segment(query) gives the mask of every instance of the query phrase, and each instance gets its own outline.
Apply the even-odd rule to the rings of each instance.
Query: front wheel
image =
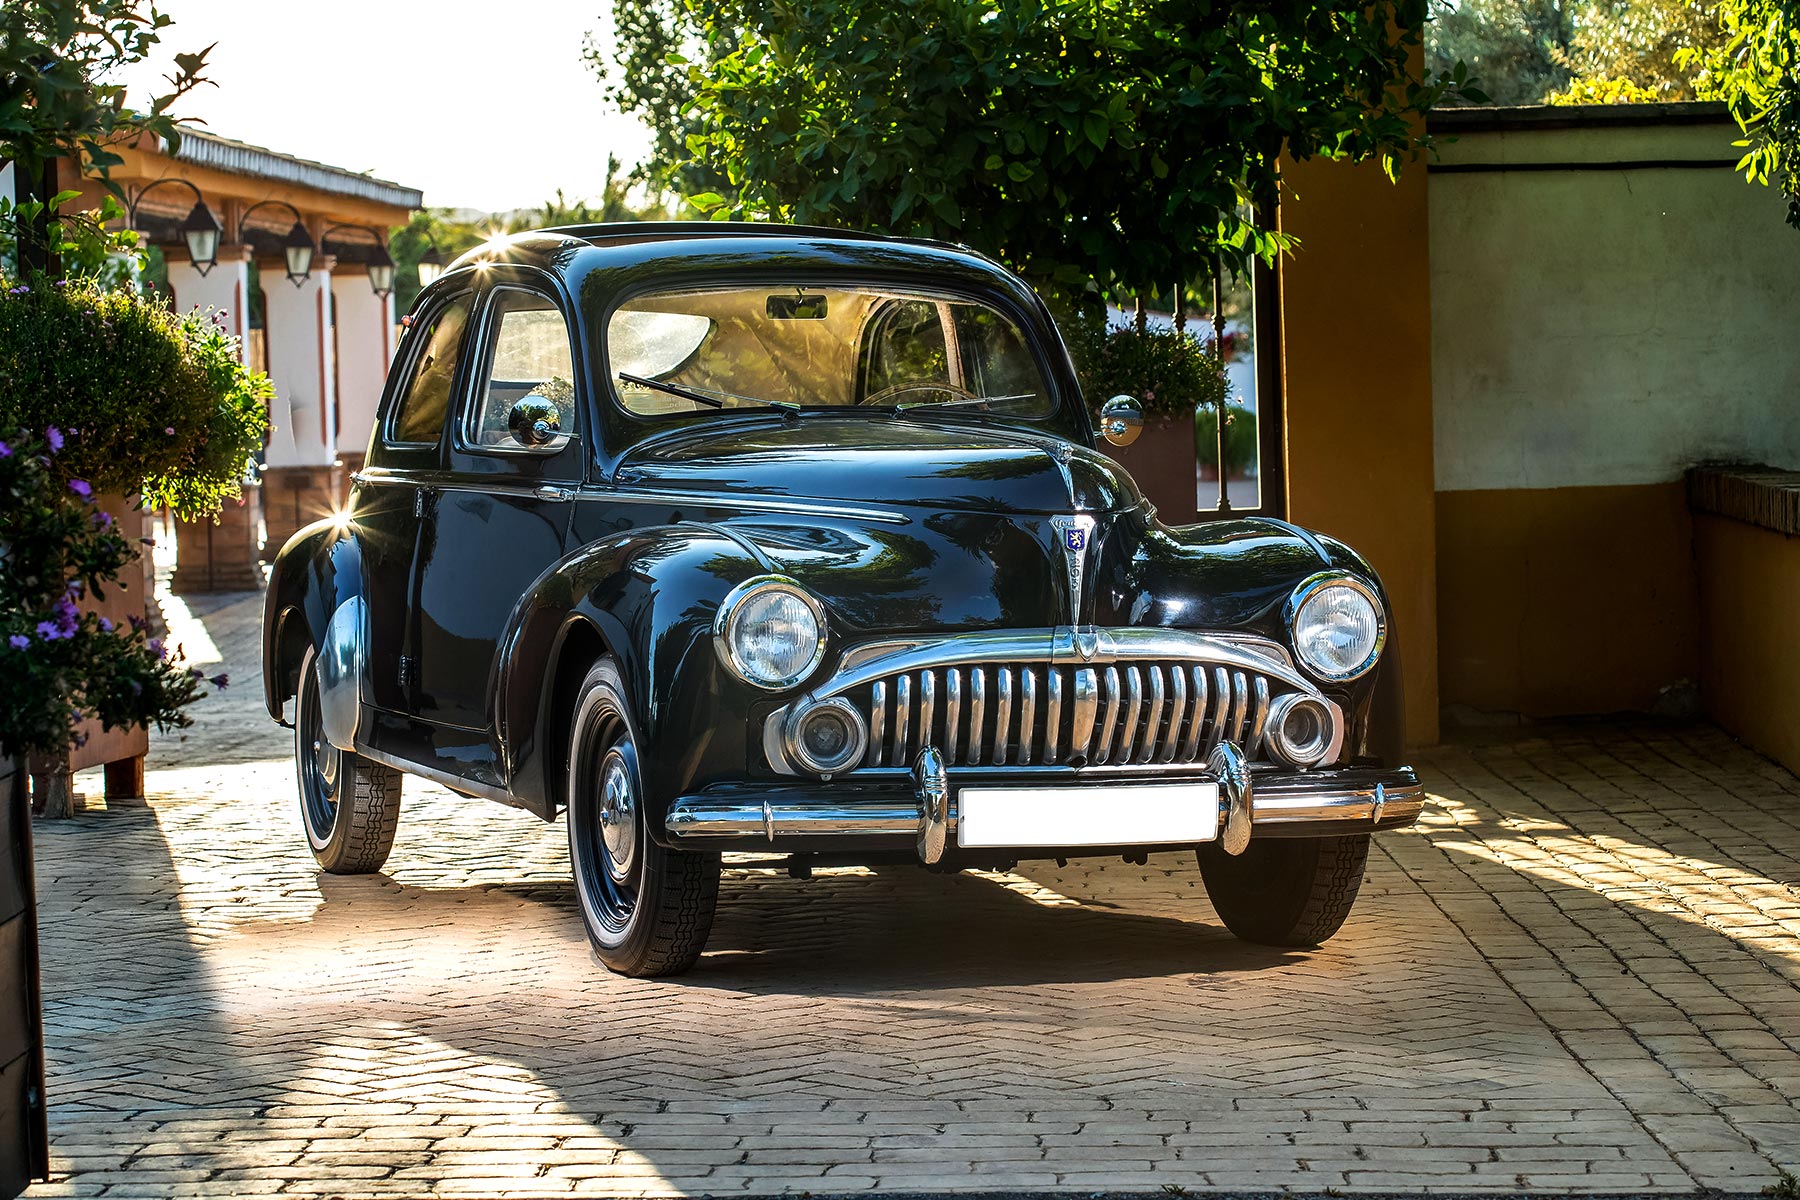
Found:
[[[295,757],[301,813],[309,845],[320,867],[332,874],[366,874],[378,871],[388,858],[396,832],[402,792],[402,772],[333,746],[323,735],[316,653],[309,649],[300,669],[295,724]]]
[[[1353,907],[1364,874],[1370,839],[1365,835],[1307,838],[1253,838],[1243,855],[1231,856],[1215,843],[1199,848],[1197,855],[1205,887],[1217,913],[1231,933],[1242,940],[1274,946],[1316,946],[1337,933]]]
[[[598,958],[614,972],[637,978],[685,973],[698,960],[707,939],[715,910],[721,868],[719,854],[678,852],[658,846],[648,835],[636,736],[621,676],[612,658],[604,658],[591,669],[578,694],[572,727],[567,782],[567,826],[572,870],[584,925]]]

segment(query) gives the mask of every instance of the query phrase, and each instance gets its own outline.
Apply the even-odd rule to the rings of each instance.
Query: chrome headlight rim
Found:
[[[1342,570],[1321,571],[1303,580],[1290,595],[1284,609],[1284,623],[1295,660],[1300,667],[1315,678],[1328,683],[1348,683],[1365,676],[1380,660],[1388,635],[1388,621],[1384,606],[1372,585],[1356,574]],[[1322,668],[1308,659],[1296,634],[1295,623],[1304,605],[1321,591],[1333,587],[1345,587],[1361,595],[1370,605],[1375,616],[1376,634],[1369,652],[1360,663],[1347,671],[1335,672]]]
[[[815,673],[825,658],[829,638],[825,610],[822,604],[793,578],[777,574],[767,574],[750,578],[733,587],[722,600],[716,613],[713,628],[715,650],[722,663],[734,677],[760,690],[775,692],[790,690]],[[736,627],[748,601],[771,591],[782,591],[799,600],[812,613],[817,631],[816,645],[808,661],[793,674],[779,679],[765,679],[750,675],[738,660],[735,650]]]

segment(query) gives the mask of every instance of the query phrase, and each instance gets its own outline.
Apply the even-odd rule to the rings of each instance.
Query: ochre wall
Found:
[[[1800,640],[1793,635],[1800,594],[1800,539],[1724,517],[1701,514],[1693,518],[1702,619],[1701,686],[1705,711],[1726,729],[1793,770],[1800,771]]]
[[[1437,558],[1440,635],[1440,689],[1444,705],[1545,716],[1649,709],[1666,686],[1696,677],[1699,667],[1699,605],[1691,524],[1680,482],[1633,486],[1445,491],[1437,495]]]
[[[1316,160],[1286,165],[1280,225],[1301,244],[1280,266],[1288,508],[1290,520],[1343,539],[1371,560],[1387,589],[1405,671],[1408,741],[1418,745],[1434,743],[1438,732],[1438,631],[1426,177],[1422,162],[1409,165],[1396,185],[1374,164],[1352,165]]]

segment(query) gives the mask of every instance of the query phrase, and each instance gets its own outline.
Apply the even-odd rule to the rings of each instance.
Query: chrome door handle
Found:
[[[574,488],[550,485],[544,485],[535,489],[535,496],[542,500],[552,502],[567,501],[572,499],[574,494]]]

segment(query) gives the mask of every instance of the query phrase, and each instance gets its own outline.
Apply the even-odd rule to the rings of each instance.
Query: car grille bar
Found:
[[[908,766],[924,746],[937,746],[948,765],[1127,765],[1201,763],[1222,739],[1236,743],[1253,759],[1258,758],[1274,688],[1269,677],[1254,671],[1193,663],[1149,661],[1087,666],[1035,663],[931,667],[873,681],[846,694],[869,717],[870,738],[862,766]]]

